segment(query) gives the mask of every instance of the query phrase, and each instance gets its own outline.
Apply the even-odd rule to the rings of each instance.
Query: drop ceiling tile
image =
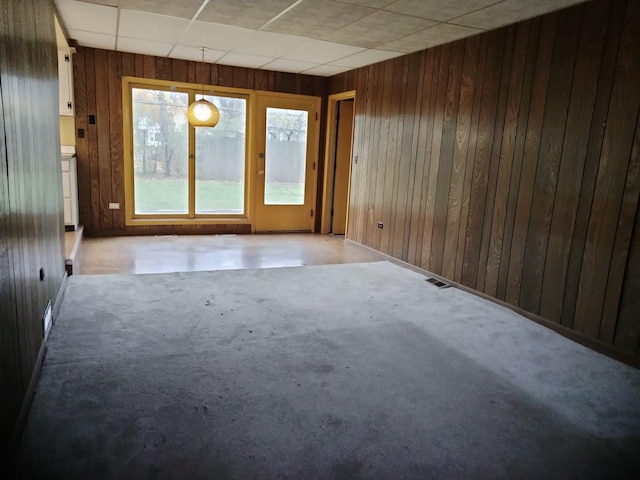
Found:
[[[125,52],[138,53],[157,56],[167,56],[173,45],[174,44],[168,43],[151,41],[147,40],[137,39],[119,36],[117,43],[117,50]]]
[[[298,47],[293,51],[282,58],[303,61],[311,61],[321,64],[330,63],[341,58],[355,54],[364,50],[364,48],[319,40],[309,40],[309,42],[303,45]]]
[[[180,45],[176,45],[170,53],[169,57],[195,61],[201,62],[202,58],[202,51],[197,47]],[[204,60],[208,63],[215,63],[227,52],[218,50],[208,49],[205,51]]]
[[[256,56],[233,52],[229,52],[217,61],[217,63],[227,65],[244,67],[251,68],[259,68],[275,59],[271,57]]]
[[[247,39],[253,32],[252,30],[236,27],[216,24],[205,22],[195,21],[184,34],[179,43],[181,44],[199,47],[203,46],[218,50],[231,50],[234,46]]]
[[[410,53],[457,40],[463,38],[475,35],[482,32],[483,30],[442,23],[436,26],[394,41],[378,47],[381,49],[393,51],[400,51],[404,53]]]
[[[265,27],[265,30],[282,33],[312,37],[328,36],[332,32],[352,23],[369,14],[376,11],[373,9],[356,5],[350,5],[330,0],[314,0],[312,1],[304,1]]]
[[[491,29],[498,28],[519,21],[527,19],[547,13],[579,3],[581,3],[585,0],[563,0],[559,1],[551,0],[541,0],[534,2],[527,0],[507,0],[469,14],[455,19],[452,23],[484,29]]]
[[[202,11],[197,20],[254,29],[259,29],[292,4],[295,0],[211,0]]]
[[[340,59],[331,63],[332,66],[337,66],[354,68],[358,68],[367,65],[387,60],[404,54],[400,52],[396,52],[376,50],[371,49]]]
[[[115,35],[110,35],[98,33],[82,31],[81,30],[69,29],[68,31],[71,38],[77,41],[80,46],[104,49],[115,50]]]
[[[177,1],[155,0],[120,0],[119,3],[120,8],[139,11],[152,12],[158,14],[188,19],[192,19],[202,4],[204,0],[181,0]]]
[[[374,48],[379,45],[387,43],[415,32],[433,26],[437,23],[430,20],[418,18],[396,13],[383,11],[378,11],[363,18],[326,36],[322,39],[335,41],[341,43],[368,48]]]
[[[130,10],[121,10],[118,34],[126,37],[143,39],[168,43],[175,43],[189,24],[189,20],[186,19]]]
[[[320,65],[313,63],[305,62],[301,62],[293,60],[281,59],[277,59],[269,63],[262,66],[263,69],[286,72],[293,73],[299,73],[305,70],[307,70]]]
[[[114,35],[116,34],[117,8],[101,5],[92,4],[71,0],[58,0],[58,6],[65,25],[68,29],[80,30],[90,32]]]
[[[238,44],[232,50],[236,52],[277,58],[287,54],[296,48],[309,42],[308,38],[271,32],[257,31]]]
[[[302,73],[310,75],[323,76],[332,76],[352,69],[349,67],[343,67],[328,65],[321,65],[310,69],[303,72]]]
[[[118,0],[82,0],[83,2],[110,6],[118,6]]]
[[[358,5],[365,6],[373,8],[382,8],[394,2],[396,0],[339,0],[340,2],[348,4]]]
[[[496,3],[496,0],[459,0],[455,1],[429,0],[398,0],[385,8],[386,10],[440,21],[445,21],[474,11]]]

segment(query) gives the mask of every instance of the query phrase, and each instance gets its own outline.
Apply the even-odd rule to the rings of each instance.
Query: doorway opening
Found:
[[[355,112],[355,90],[329,96],[328,101],[327,139],[324,175],[323,203],[321,233],[330,233],[343,236],[347,233],[352,152]]]

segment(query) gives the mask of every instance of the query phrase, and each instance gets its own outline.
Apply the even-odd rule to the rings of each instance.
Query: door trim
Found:
[[[321,229],[321,233],[325,234],[329,233],[331,210],[332,184],[334,172],[332,166],[335,153],[337,129],[337,114],[338,102],[345,100],[353,99],[355,108],[356,96],[356,90],[329,95],[327,101],[327,115],[326,119],[327,131],[325,149],[323,184]],[[348,233],[349,201],[351,182],[351,176],[352,164],[350,164],[349,173],[348,187],[346,219],[346,227],[345,238]],[[355,109],[354,111],[354,120],[355,118]]]

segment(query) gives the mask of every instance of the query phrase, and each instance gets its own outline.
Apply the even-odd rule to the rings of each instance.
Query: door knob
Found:
[[[260,175],[264,175],[265,171],[264,173],[264,170],[259,170],[258,174]]]

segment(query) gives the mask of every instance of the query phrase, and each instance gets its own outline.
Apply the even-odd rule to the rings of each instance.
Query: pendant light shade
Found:
[[[218,108],[211,102],[207,101],[204,97],[204,84],[202,87],[202,98],[191,103],[188,108],[187,113],[188,123],[195,127],[215,127],[219,121],[220,115]],[[206,47],[201,47],[202,55],[202,62],[204,65],[204,54]]]
[[[215,127],[219,121],[220,115],[219,111],[214,104],[202,98],[202,99],[195,101],[189,105],[187,112],[187,117],[190,124],[195,127]]]

